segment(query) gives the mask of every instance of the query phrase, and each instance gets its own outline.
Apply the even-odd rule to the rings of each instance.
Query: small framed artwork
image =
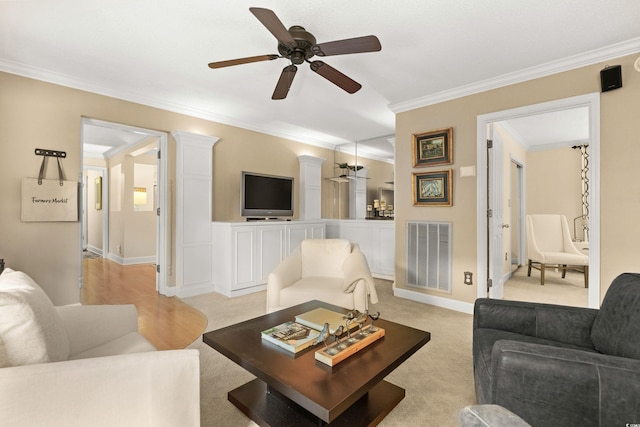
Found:
[[[413,167],[422,167],[449,164],[453,164],[453,128],[446,128],[417,134],[413,134],[412,144]]]
[[[102,208],[102,177],[98,177],[96,178],[95,179],[95,209],[97,210],[101,210]]]
[[[412,188],[413,186],[413,206],[452,206],[452,169],[444,171],[418,173],[413,173]]]

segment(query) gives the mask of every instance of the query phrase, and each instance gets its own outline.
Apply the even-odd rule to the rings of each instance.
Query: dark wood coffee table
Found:
[[[204,334],[203,341],[256,376],[254,380],[228,393],[228,399],[245,414],[261,426],[315,426],[328,424],[332,426],[368,426],[377,424],[405,397],[405,390],[382,379],[430,340],[430,333],[381,319],[374,323],[385,330],[385,336],[332,368],[316,361],[314,355],[318,345],[294,354],[261,339],[260,332],[272,326],[294,319],[296,315],[321,307],[347,313],[345,309],[318,301],[312,301]]]

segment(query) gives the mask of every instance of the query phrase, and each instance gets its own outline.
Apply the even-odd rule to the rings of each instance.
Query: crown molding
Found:
[[[395,114],[471,95],[506,86],[531,80],[613,59],[640,52],[640,37],[630,40],[569,57],[503,75],[475,83],[413,99],[396,103],[390,104],[389,107]]]
[[[209,111],[190,107],[163,99],[152,97],[120,88],[109,88],[85,80],[77,79],[67,75],[21,63],[0,58],[0,71],[75,89],[139,104],[210,121],[266,134],[310,145],[333,150],[336,144],[347,142],[343,141],[332,143],[308,137],[304,137],[275,129],[261,127]]]

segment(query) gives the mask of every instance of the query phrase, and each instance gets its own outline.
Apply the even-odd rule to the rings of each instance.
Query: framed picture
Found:
[[[412,188],[413,186],[413,206],[452,206],[452,169],[444,171],[417,173],[413,173]]]
[[[412,143],[412,155],[414,167],[422,167],[449,164],[453,164],[453,137],[452,139],[453,128],[446,128],[417,134],[413,134]]]
[[[102,177],[98,177],[96,178],[95,179],[95,209],[97,210],[101,210],[102,208]]]

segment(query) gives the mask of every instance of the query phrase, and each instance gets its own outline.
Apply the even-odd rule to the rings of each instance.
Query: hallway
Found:
[[[122,265],[103,258],[97,258],[91,259],[83,258],[83,269],[84,285],[81,291],[81,304],[135,304],[138,314],[139,332],[160,350],[185,348],[201,336],[207,325],[207,319],[203,314],[184,303],[177,297],[168,297],[158,294],[155,288],[155,270],[153,264]]]

